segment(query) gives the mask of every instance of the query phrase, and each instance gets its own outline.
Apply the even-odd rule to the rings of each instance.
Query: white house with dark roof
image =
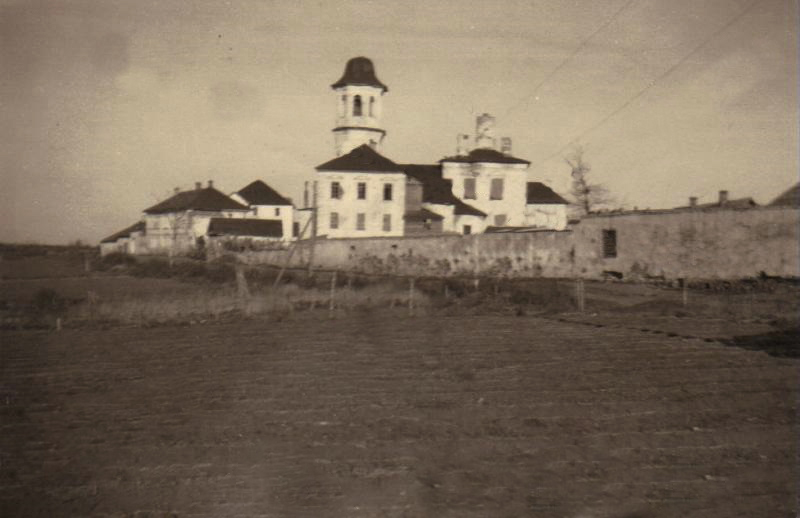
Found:
[[[474,149],[468,150],[465,136],[460,136],[457,155],[441,159],[438,164],[398,164],[380,154],[380,145],[386,133],[381,122],[383,95],[389,90],[376,76],[374,66],[368,58],[358,57],[348,61],[343,76],[330,87],[336,92],[338,111],[334,129],[336,157],[316,167],[317,179],[318,234],[329,237],[372,237],[427,233],[480,233],[491,227],[533,227],[563,229],[566,225],[566,201],[544,185],[530,192],[527,179],[529,162],[511,155],[510,139],[501,139],[501,151],[497,150],[497,139],[494,134],[495,119],[486,113],[478,116]]]
[[[317,166],[317,233],[329,237],[377,237],[404,236],[405,195],[407,178],[401,166],[382,156],[366,143],[347,153]]]
[[[210,222],[214,218],[245,218],[252,212],[250,208],[232,199],[213,187],[211,180],[204,189],[199,181],[193,190],[178,191],[172,196],[163,201],[144,210],[143,217],[148,253],[180,253],[203,246]]]
[[[525,225],[530,227],[548,229],[563,230],[566,228],[568,220],[568,210],[569,202],[559,195],[549,187],[543,183],[539,182],[528,182],[526,188]]]
[[[286,241],[292,240],[296,234],[294,226],[294,208],[292,202],[261,180],[256,180],[231,195],[232,199],[249,207],[252,212],[248,217],[256,219],[269,220],[276,220],[281,222],[281,238]]]

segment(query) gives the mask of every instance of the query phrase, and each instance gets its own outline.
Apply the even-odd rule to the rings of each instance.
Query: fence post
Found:
[[[688,281],[685,277],[681,279],[682,289],[682,306],[685,307],[688,305]]]
[[[580,313],[585,313],[585,298],[584,281],[581,277],[576,280],[576,293],[578,309]]]
[[[415,279],[411,276],[409,284],[409,296],[408,301],[409,315],[414,317],[414,293]]]
[[[335,294],[337,278],[337,273],[338,272],[334,271],[331,278],[330,292],[329,311],[329,318],[334,318],[335,312]]]

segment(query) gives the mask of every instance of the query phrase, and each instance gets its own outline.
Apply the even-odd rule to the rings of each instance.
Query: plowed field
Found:
[[[713,343],[634,330],[510,316],[418,318],[386,314],[330,320],[255,321],[186,327],[0,333],[0,515],[5,517],[122,516],[233,517],[240,516],[383,517],[795,517],[798,362]]]

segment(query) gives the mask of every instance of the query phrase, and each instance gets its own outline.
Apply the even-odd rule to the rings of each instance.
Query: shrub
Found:
[[[55,290],[48,288],[44,288],[39,290],[34,294],[31,305],[36,312],[41,313],[57,313],[63,311],[66,307],[68,303],[68,300],[60,295]]]
[[[136,263],[136,259],[132,256],[128,254],[121,252],[112,252],[103,257],[102,258],[102,262],[107,265],[112,266],[121,264],[128,265]]]

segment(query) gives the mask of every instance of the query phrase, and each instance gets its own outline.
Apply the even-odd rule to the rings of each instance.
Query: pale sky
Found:
[[[378,78],[390,88],[384,100],[385,155],[396,162],[431,163],[454,153],[457,133],[474,134],[474,116],[487,111],[497,117],[497,135],[513,138],[513,155],[532,161],[529,180],[544,180],[562,194],[568,194],[569,169],[562,159],[576,142],[582,144],[595,181],[606,185],[622,207],[659,208],[686,205],[689,195],[713,202],[719,189],[728,189],[732,198],[750,196],[764,204],[798,181],[797,5],[795,0],[714,0],[332,1],[25,0],[17,3],[0,0],[0,151],[2,173],[0,241],[66,243],[78,239],[94,242],[138,220],[143,209],[168,196],[174,187],[189,188],[210,178],[226,194],[260,178],[299,203],[304,181],[313,179],[315,166],[335,156],[331,131],[337,106],[330,85],[341,76],[347,59],[363,54],[374,61]]]

